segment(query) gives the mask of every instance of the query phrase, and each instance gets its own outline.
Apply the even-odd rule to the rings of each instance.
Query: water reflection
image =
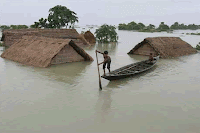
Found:
[[[98,114],[97,117],[96,121],[98,122],[105,123],[109,113],[111,109],[112,98],[111,97],[112,93],[112,89],[105,89],[107,90],[99,91],[99,97],[96,104],[96,113]]]
[[[136,62],[142,61],[148,59],[148,56],[139,55],[129,54],[128,55],[129,57]]]
[[[84,74],[87,68],[92,62],[74,62],[72,63],[62,64],[54,65],[50,66],[52,67],[46,68],[34,68],[36,72],[38,72],[42,75],[44,75],[48,77],[50,79],[56,80],[62,82],[73,84],[77,82],[76,81],[80,78],[81,78],[81,75]]]
[[[124,86],[124,85],[128,85],[126,84],[131,80],[133,80],[133,77],[129,78],[126,78],[118,80],[114,80],[109,82],[106,87],[109,88],[120,88]]]

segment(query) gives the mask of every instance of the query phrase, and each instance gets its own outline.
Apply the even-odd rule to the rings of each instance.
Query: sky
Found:
[[[141,22],[146,25],[151,24],[158,26],[160,22],[164,22],[169,25],[170,25],[176,22],[187,24],[196,24],[200,25],[200,0],[0,0],[0,25],[11,25],[11,24],[15,25],[21,24],[30,25],[37,21],[41,18],[47,18],[49,9],[57,5],[65,6],[71,10],[77,13],[79,23],[76,23],[76,25],[84,26],[85,25],[100,25],[104,24],[115,25],[117,26],[120,23],[128,23],[134,21],[137,23]]]

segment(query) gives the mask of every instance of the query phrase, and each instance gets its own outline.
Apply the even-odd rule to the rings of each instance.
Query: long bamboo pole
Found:
[[[97,65],[99,78],[99,87],[102,91],[101,79],[99,69],[98,60],[97,51],[96,54]]]

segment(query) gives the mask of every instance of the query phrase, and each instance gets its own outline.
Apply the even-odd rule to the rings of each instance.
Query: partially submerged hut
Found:
[[[4,42],[6,46],[10,46],[16,42],[24,36],[34,36],[45,37],[56,38],[67,39],[71,39],[79,46],[84,46],[91,45],[84,38],[80,37],[79,33],[74,29],[9,29],[7,30],[3,30],[1,41],[5,41]]]
[[[84,51],[83,49],[76,45],[74,41],[70,39],[65,39],[49,38],[45,37],[29,36],[24,36],[19,40],[12,45],[12,46],[5,50],[5,52],[0,56],[3,58],[11,60],[24,64],[39,67],[47,67],[51,65],[52,64],[58,64],[71,62],[84,61],[93,61],[93,58]]]
[[[89,31],[86,31],[84,34],[84,38],[91,44],[95,44],[96,42],[95,36]]]
[[[180,56],[192,54],[197,52],[197,50],[195,49],[189,44],[181,39],[182,38],[176,37],[154,37],[150,38],[146,38],[140,43],[136,45],[133,49],[128,52],[128,54],[146,55],[150,55],[150,53],[154,53],[152,54],[156,55],[160,54],[160,57],[163,58],[177,57]]]

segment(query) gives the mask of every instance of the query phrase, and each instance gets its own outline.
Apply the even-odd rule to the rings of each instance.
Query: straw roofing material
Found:
[[[90,45],[87,41],[81,38],[78,32],[74,29],[10,29],[8,30],[3,30],[3,33],[1,41],[5,41],[3,42],[7,45],[5,46],[10,46],[20,39],[23,37],[21,36],[38,36],[56,38],[69,39],[73,39],[76,43],[79,46]]]
[[[76,45],[71,39],[66,39],[48,38],[44,37],[28,36],[23,36],[19,41],[15,43],[4,52],[1,56],[1,57],[28,65],[39,67],[47,67],[51,65],[52,64],[56,64],[69,62],[80,61],[84,60],[87,61],[93,61],[93,58],[89,55],[81,48]],[[64,59],[60,58],[64,53],[68,56],[63,56]],[[55,58],[60,61],[55,62]],[[54,60],[54,63],[51,62]],[[56,56],[59,55],[59,57]],[[75,57],[73,56],[76,55]]]
[[[176,57],[186,55],[193,54],[197,52],[197,50],[195,49],[189,44],[178,37],[154,37],[152,38],[148,38],[144,39],[141,43],[137,44],[132,50],[130,50],[128,54],[138,54],[145,55],[143,54],[141,49],[141,53],[138,52],[141,48],[142,50],[144,45],[149,45],[154,51],[154,53],[160,54],[160,57],[165,58]]]
[[[95,36],[89,31],[88,31],[84,33],[84,38],[91,44],[95,44],[96,42]]]

